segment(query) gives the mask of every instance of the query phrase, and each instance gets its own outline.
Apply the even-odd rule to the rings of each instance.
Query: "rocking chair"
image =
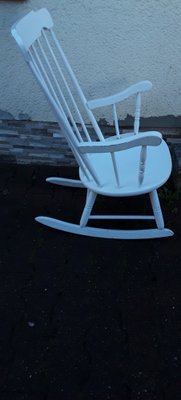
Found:
[[[53,30],[53,21],[48,11],[44,8],[37,11],[31,11],[13,26],[11,31],[24,57],[49,101],[62,131],[72,151],[79,166],[79,172],[80,180],[69,179],[53,177],[47,178],[47,182],[60,185],[87,189],[86,203],[81,216],[79,225],[44,216],[37,217],[36,221],[53,228],[67,232],[96,237],[122,239],[140,239],[165,237],[174,235],[171,230],[164,228],[164,222],[158,196],[157,189],[165,183],[170,176],[172,165],[169,149],[159,132],[152,131],[140,133],[139,128],[141,101],[141,93],[150,89],[153,85],[148,81],[141,81],[121,92],[108,97],[87,101],[60,45]],[[90,215],[97,195],[122,197],[133,196],[139,196],[145,193],[149,194],[154,215]],[[155,220],[157,226],[153,229],[122,230],[114,229],[106,229],[87,226],[88,219],[138,219]],[[121,134],[119,128],[116,104],[133,95],[136,99],[134,125],[133,132]],[[112,106],[115,124],[115,135],[108,138],[102,132],[91,110],[104,106]],[[93,136],[88,128],[78,105],[78,100],[90,122],[94,132]]]

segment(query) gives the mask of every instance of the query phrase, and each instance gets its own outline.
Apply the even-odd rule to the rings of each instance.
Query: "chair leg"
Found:
[[[87,190],[86,204],[85,205],[80,222],[80,224],[74,224],[70,223],[60,220],[44,216],[40,216],[36,218],[36,221],[42,224],[52,228],[57,229],[61,231],[87,236],[100,238],[119,239],[151,239],[155,238],[168,237],[174,234],[171,230],[164,228],[164,224],[158,196],[156,190],[149,193],[157,226],[158,227],[154,229],[134,230],[129,230],[107,229],[85,226],[87,223],[97,195],[91,190]]]
[[[82,227],[86,226],[88,220],[94,204],[96,199],[97,195],[96,193],[88,189],[87,194],[86,202],[80,221],[80,226]]]
[[[161,208],[160,205],[159,196],[158,198],[157,190],[153,190],[153,191],[149,193],[150,199],[152,205],[153,211],[155,218],[158,229],[164,229],[164,221]]]

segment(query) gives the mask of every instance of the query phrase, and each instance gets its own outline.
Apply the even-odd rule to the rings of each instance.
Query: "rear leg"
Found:
[[[87,191],[87,195],[86,202],[82,215],[80,221],[80,226],[82,227],[86,226],[88,220],[92,210],[94,204],[97,196],[97,194],[91,190],[88,189]]]
[[[149,193],[150,198],[152,206],[155,219],[158,229],[164,229],[164,221],[160,204],[159,198],[157,192],[157,190],[153,190],[153,191]]]

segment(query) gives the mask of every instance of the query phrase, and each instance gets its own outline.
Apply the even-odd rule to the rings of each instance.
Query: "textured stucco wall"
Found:
[[[181,26],[180,22],[181,0],[128,0],[29,0],[25,2],[16,2],[0,1],[0,46],[1,52],[0,75],[0,110],[10,112],[16,119],[21,112],[30,115],[33,120],[54,120],[54,117],[44,97],[41,93],[28,68],[24,62],[14,41],[10,34],[10,27],[21,15],[33,9],[47,6],[55,21],[56,31],[71,64],[88,99],[111,94],[118,91],[139,80],[148,79],[154,84],[153,89],[143,96],[142,115],[143,117],[173,115],[177,116],[181,115]],[[123,104],[119,111],[124,119],[127,113],[133,114],[133,100]],[[100,110],[96,114],[97,118],[105,118],[111,123],[113,114],[106,114],[107,110]]]

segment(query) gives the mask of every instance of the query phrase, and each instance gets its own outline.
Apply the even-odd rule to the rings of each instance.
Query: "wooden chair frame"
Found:
[[[87,101],[61,47],[53,30],[53,21],[48,11],[44,8],[37,11],[32,11],[15,24],[13,26],[11,31],[25,59],[50,103],[63,133],[79,165],[80,180],[75,180],[55,177],[47,178],[47,182],[58,185],[69,186],[87,189],[86,202],[78,225],[43,216],[36,217],[36,221],[53,228],[73,233],[97,237],[121,239],[140,239],[164,237],[173,235],[172,231],[164,227],[163,217],[158,196],[157,189],[165,183],[170,176],[172,165],[169,149],[159,132],[152,131],[140,133],[139,130],[141,103],[141,94],[151,88],[152,84],[148,81],[141,81],[121,92],[104,98]],[[154,214],[148,216],[142,215],[90,215],[98,193],[99,195],[122,197],[131,196],[139,196],[145,193],[149,194]],[[88,220],[103,219],[154,219],[157,227],[153,229],[123,230],[96,228],[88,226]],[[133,132],[122,134],[119,127],[117,112],[117,104],[134,95],[136,99]],[[94,108],[112,106],[115,128],[115,136],[107,138],[103,134],[93,114]],[[83,113],[88,118],[94,130],[94,138],[90,133],[84,120]],[[77,104],[77,98],[84,113]]]

